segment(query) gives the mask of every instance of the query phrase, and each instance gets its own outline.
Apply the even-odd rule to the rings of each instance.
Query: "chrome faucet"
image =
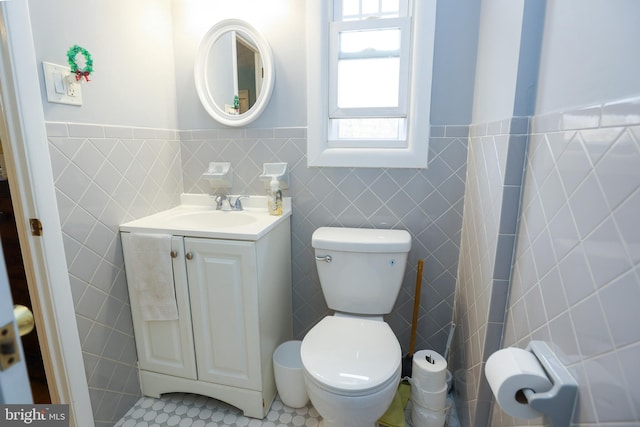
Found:
[[[220,194],[215,196],[216,210],[229,211],[242,211],[243,209],[241,201],[241,198],[249,198],[249,196],[237,196],[232,204],[231,197],[225,194]]]
[[[228,195],[224,194],[218,194],[215,198],[216,206],[216,210],[228,211],[232,210],[232,209]]]
[[[240,195],[236,197],[235,202],[231,205],[233,210],[238,211],[242,211],[243,209],[243,207],[241,201],[242,198],[248,198],[251,196],[244,195]]]

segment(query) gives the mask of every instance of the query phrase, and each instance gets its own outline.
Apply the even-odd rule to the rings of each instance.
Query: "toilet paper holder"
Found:
[[[542,366],[553,385],[551,389],[545,392],[535,392],[529,389],[523,390],[524,395],[529,405],[534,409],[544,414],[549,417],[553,427],[566,427],[570,426],[576,400],[578,386],[576,381],[566,368],[559,360],[545,341],[531,341],[526,349],[534,354]]]

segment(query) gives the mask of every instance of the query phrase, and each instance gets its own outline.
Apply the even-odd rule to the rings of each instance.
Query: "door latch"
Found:
[[[20,357],[14,329],[14,323],[12,322],[0,327],[0,371],[4,371],[20,361]]]

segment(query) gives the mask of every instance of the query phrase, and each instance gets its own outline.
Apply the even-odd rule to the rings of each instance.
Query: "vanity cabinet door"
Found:
[[[130,233],[121,233],[124,259],[127,276],[133,323],[140,369],[148,371],[161,373],[189,379],[196,379],[196,369],[187,283],[183,243],[182,237],[171,237],[171,250],[177,255],[172,260],[170,252],[166,254],[166,258],[158,262],[172,262],[176,301],[177,305],[179,318],[175,320],[146,320],[142,314],[139,302],[139,296],[132,278],[133,269],[141,267],[134,262]]]
[[[191,304],[193,329],[199,380],[203,381],[255,390],[261,390],[260,349],[257,291],[257,276],[255,243],[249,242],[185,238],[185,249],[187,256],[187,271]]]

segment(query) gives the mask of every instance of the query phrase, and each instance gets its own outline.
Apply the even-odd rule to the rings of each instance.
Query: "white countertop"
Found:
[[[287,197],[283,198],[283,214],[279,216],[269,215],[267,211],[267,196],[250,196],[241,200],[243,211],[226,211],[216,210],[214,198],[206,194],[182,194],[180,206],[129,222],[120,225],[120,231],[157,234],[167,234],[183,236],[224,239],[256,241],[291,215],[291,198]],[[232,194],[231,199],[235,201],[236,196]]]

